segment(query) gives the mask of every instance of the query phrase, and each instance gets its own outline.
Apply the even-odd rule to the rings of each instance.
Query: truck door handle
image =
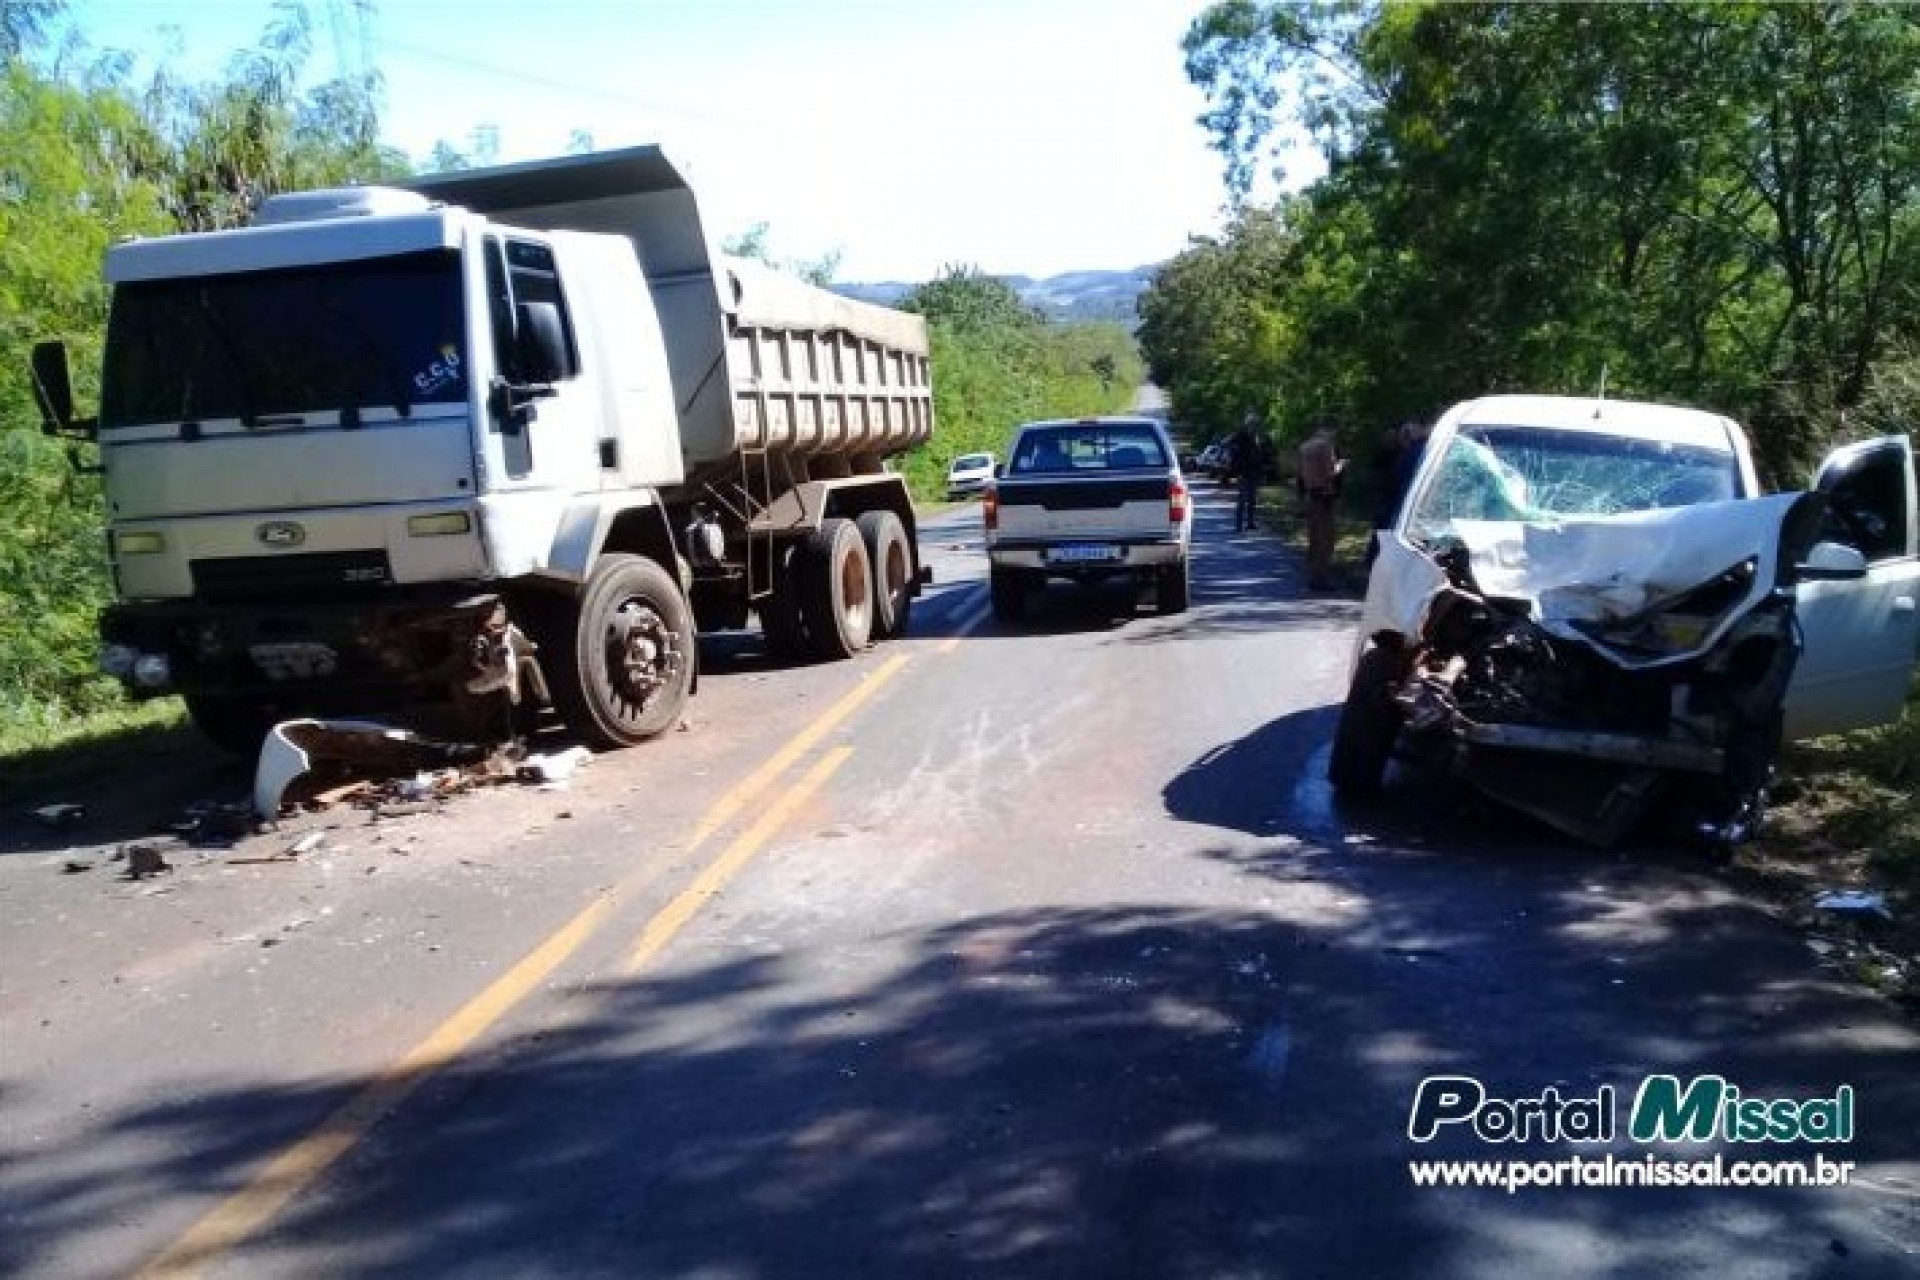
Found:
[[[1916,606],[1915,596],[1903,595],[1894,598],[1892,602],[1892,611],[1897,614],[1907,614],[1915,612]]]

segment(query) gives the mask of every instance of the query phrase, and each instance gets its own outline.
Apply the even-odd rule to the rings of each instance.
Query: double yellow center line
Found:
[[[245,1185],[206,1214],[138,1273],[143,1278],[191,1276],[255,1234],[354,1145],[430,1074],[456,1060],[587,941],[644,873],[602,893],[396,1062],[387,1067],[314,1130],[280,1153]],[[852,755],[852,747],[831,748],[645,925],[621,970],[624,977],[639,973],[672,941],[704,904],[723,889]],[[909,655],[891,657],[817,717],[760,766],[717,799],[694,829],[688,849],[704,845],[779,779],[797,761],[878,694],[912,661]]]

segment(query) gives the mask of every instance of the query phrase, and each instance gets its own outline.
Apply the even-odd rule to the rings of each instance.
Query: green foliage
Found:
[[[970,267],[950,267],[943,275],[912,290],[900,305],[927,318],[931,333],[936,429],[932,442],[906,456],[901,467],[915,493],[925,499],[944,496],[944,481],[952,459],[964,453],[987,451],[1002,455],[1013,429],[1026,420],[1112,411],[1127,405],[1145,373],[1137,348],[1124,326],[1108,323],[1053,325],[1023,303],[1012,286]]]
[[[282,3],[258,47],[236,58],[224,80],[204,85],[181,84],[163,70],[142,87],[132,84],[123,58],[85,60],[83,47],[69,45],[43,64],[39,59],[49,24],[65,7],[50,0],[7,0],[0,10],[0,371],[0,741],[51,733],[70,716],[105,708],[120,699],[117,685],[94,674],[95,616],[112,594],[104,550],[102,498],[98,479],[70,468],[65,449],[41,435],[28,374],[28,353],[35,342],[53,337],[67,342],[81,404],[94,403],[107,296],[100,269],[106,247],[121,237],[230,225],[244,218],[252,202],[277,190],[382,178],[404,169],[398,155],[377,145],[376,85],[339,80],[299,89],[310,46],[307,12],[300,4]]]
[[[1750,424],[1764,467],[1782,481],[1799,476],[1817,444],[1874,395],[1876,373],[1920,334],[1920,12],[1907,7],[1868,5],[1295,4],[1229,0],[1205,11],[1186,37],[1187,71],[1213,101],[1206,121],[1242,199],[1289,118],[1307,127],[1328,155],[1329,175],[1303,196],[1266,211],[1246,210],[1217,243],[1197,245],[1164,271],[1142,306],[1144,349],[1176,405],[1216,432],[1238,404],[1268,404],[1283,427],[1326,414],[1370,430],[1490,390],[1609,391],[1723,408]]]

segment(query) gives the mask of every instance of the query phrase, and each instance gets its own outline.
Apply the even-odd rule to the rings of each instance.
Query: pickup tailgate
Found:
[[[1003,478],[998,483],[998,538],[1006,542],[1163,537],[1169,534],[1169,476],[1163,472],[1114,476]]]

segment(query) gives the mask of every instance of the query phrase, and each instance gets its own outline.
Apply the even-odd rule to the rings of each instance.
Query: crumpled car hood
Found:
[[[1578,642],[1625,668],[1651,667],[1688,660],[1706,651],[1777,582],[1783,529],[1789,515],[1807,495],[1791,493],[1683,507],[1545,522],[1453,521],[1452,529],[1468,550],[1474,580],[1485,595],[1526,601],[1533,620],[1551,634]],[[1757,561],[1748,598],[1686,652],[1652,656],[1618,651],[1572,624],[1623,620],[1663,600],[1683,593],[1750,558]],[[1384,614],[1406,635],[1419,635],[1427,603],[1446,581],[1438,566],[1412,544],[1397,536],[1385,540],[1372,587]]]

